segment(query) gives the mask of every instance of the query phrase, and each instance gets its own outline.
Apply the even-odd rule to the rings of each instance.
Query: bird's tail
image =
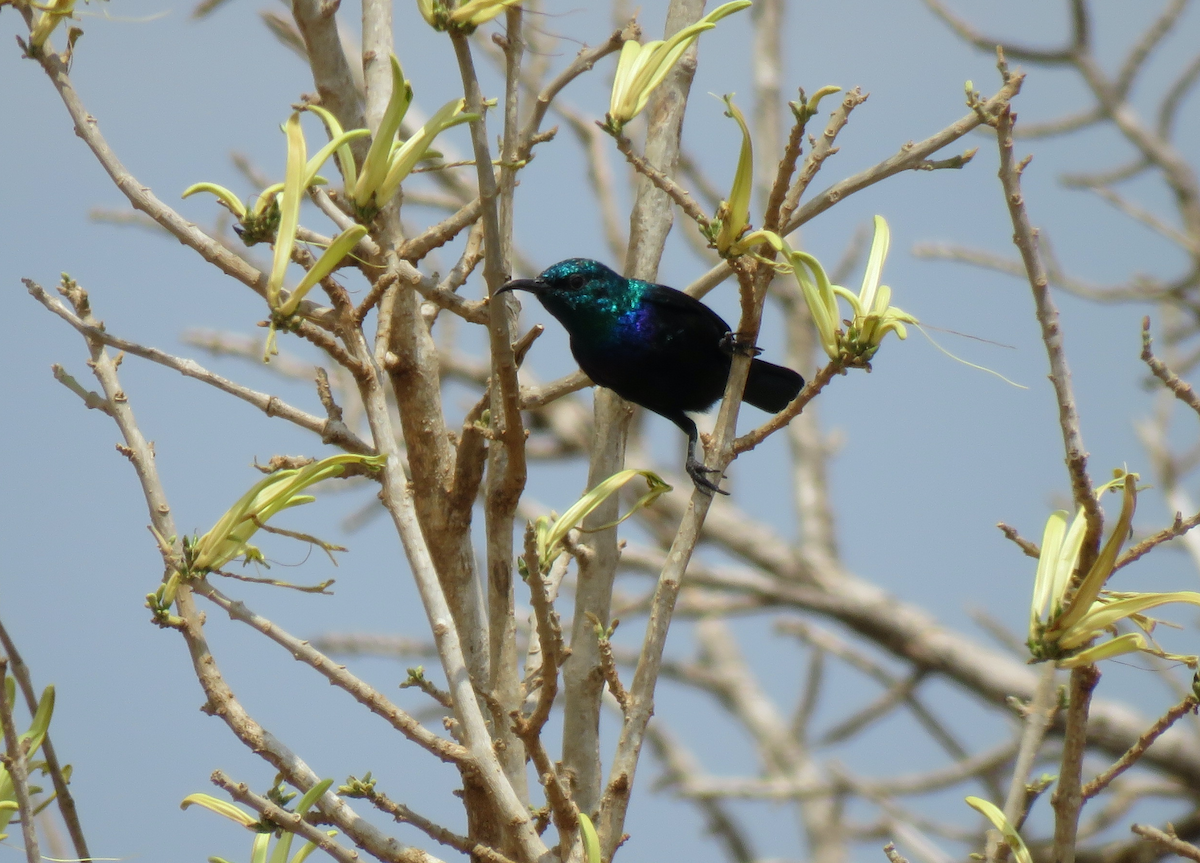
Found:
[[[782,410],[797,396],[804,384],[804,379],[796,371],[755,358],[751,364],[743,400],[755,407],[768,412],[776,413]]]

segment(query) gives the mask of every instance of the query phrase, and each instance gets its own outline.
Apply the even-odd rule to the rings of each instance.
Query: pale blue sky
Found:
[[[21,276],[52,288],[63,270],[92,292],[97,313],[114,333],[182,354],[184,328],[254,332],[262,301],[171,239],[88,222],[91,207],[122,207],[124,201],[83,145],[40,67],[20,57],[12,34],[24,32],[17,14],[5,8],[0,22],[0,150],[6,170],[0,190],[0,283],[7,297],[0,327],[6,492],[0,502],[0,613],[41,683],[59,686],[53,730],[60,756],[76,766],[74,786],[94,854],[130,860],[248,859],[250,837],[207,813],[177,809],[185,794],[205,789],[215,767],[261,789],[271,772],[239,746],[222,723],[198,712],[202,697],[179,637],[150,626],[142,601],[161,571],[134,474],[114,448],[116,427],[53,381],[49,364],[59,362],[90,388],[82,340],[25,294]],[[850,569],[983,639],[964,610],[981,606],[1017,630],[1024,624],[1033,568],[993,527],[1003,519],[1036,539],[1047,512],[1068,493],[1054,407],[1028,287],[1012,279],[911,257],[913,243],[940,239],[1011,254],[1009,221],[997,183],[995,142],[981,134],[952,149],[981,148],[964,171],[906,175],[851,197],[805,230],[807,248],[832,263],[856,227],[878,212],[890,221],[894,242],[885,274],[897,304],[929,323],[1015,346],[1009,351],[936,333],[950,349],[1031,387],[1023,391],[947,359],[918,335],[883,346],[872,373],[838,378],[819,399],[824,422],[844,440],[831,468],[843,555]],[[231,0],[207,21],[192,22],[187,3],[127,0],[85,6],[72,74],[88,109],[131,172],[189,217],[210,225],[218,208],[203,195],[178,203],[181,190],[204,179],[249,192],[227,158],[240,150],[271,176],[281,174],[287,106],[313,87],[302,64],[267,35],[256,16],[271,0]],[[785,92],[833,83],[870,91],[813,188],[821,188],[964,116],[963,81],[989,93],[998,87],[993,58],[960,45],[916,0],[794,4],[786,20]],[[392,794],[432,817],[456,812],[453,777],[273,647],[210,611],[210,630],[230,682],[252,712],[323,775],[375,773]],[[252,459],[319,451],[319,441],[169,371],[130,358],[121,369],[125,388],[159,463],[180,529],[203,531],[253,480]],[[1037,156],[1025,175],[1029,210],[1075,275],[1101,282],[1122,281],[1134,272],[1175,275],[1180,256],[1159,238],[1054,181],[1061,171],[1109,166],[1128,154],[1116,137],[1104,130],[1061,142],[1021,144]],[[1141,306],[1096,307],[1060,295],[1066,341],[1095,478],[1120,465],[1150,473],[1132,426],[1149,408],[1138,356]],[[248,603],[300,636],[355,629],[420,635],[425,625],[394,534],[380,519],[350,538],[333,598],[245,588]],[[518,197],[518,240],[541,266],[572,255],[608,258],[596,216],[577,177],[577,146],[566,132],[530,165]],[[719,188],[727,186],[739,141],[712,93],[737,91],[749,106],[748,17],[743,14],[704,37],[685,136]],[[718,860],[689,808],[646,793],[657,770],[648,760],[630,819],[625,860]],[[457,76],[448,45],[402,0],[395,11],[398,52],[426,110],[454,95]],[[693,696],[667,689],[660,707],[714,771],[753,770],[744,745]],[[734,502],[791,534],[791,502],[773,463],[783,450],[768,446],[735,465]],[[1067,16],[1058,3],[957,3],[972,21],[1040,45],[1062,40]],[[1046,119],[1078,106],[1083,89],[1068,73],[1033,70],[1017,104],[1022,120]],[[774,693],[792,698],[804,660],[789,642],[745,632]],[[912,770],[940,758],[929,747],[880,738],[845,758],[885,774]],[[208,367],[312,409],[320,409],[310,386],[281,381],[240,361],[200,359]],[[609,27],[583,3],[552,2],[541,27],[595,44]],[[1195,44],[1200,20],[1193,8],[1146,77],[1144,93],[1157,94]],[[1099,45],[1122,48],[1151,12],[1140,4],[1105,4],[1097,19]],[[530,493],[561,510],[582,490],[583,466],[537,468]],[[323,533],[366,500],[363,493],[325,497],[288,523]],[[938,688],[965,738],[982,745],[996,726],[946,687]],[[605,65],[565,93],[574,106],[599,119],[607,106]],[[659,280],[681,287],[704,271],[683,242],[672,238]],[[1136,574],[1155,585],[1195,588],[1195,574],[1169,552]],[[795,833],[768,813],[755,815],[762,853],[795,856]],[[553,322],[528,361],[548,377],[571,361]],[[358,661],[355,669],[393,695],[403,668],[381,661]],[[1179,117],[1179,145],[1193,164],[1200,163],[1194,98]],[[682,458],[682,439],[667,423],[651,419],[656,455]],[[665,1],[642,5],[647,33],[660,34]],[[1141,685],[1145,673],[1114,668],[1104,686]],[[313,554],[295,580],[318,581],[331,567]],[[709,298],[730,320],[736,315],[732,291],[725,285]],[[1138,521],[1162,525],[1163,508],[1147,494]],[[1166,197],[1149,186],[1138,189],[1149,206],[1165,207]],[[304,552],[277,545],[278,559],[297,563]],[[671,649],[690,650],[690,632],[683,626]],[[779,341],[768,326],[764,345],[778,355]],[[465,131],[450,136],[465,151]]]

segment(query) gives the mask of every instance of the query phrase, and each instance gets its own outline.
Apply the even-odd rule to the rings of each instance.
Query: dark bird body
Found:
[[[594,259],[570,259],[551,266],[534,280],[512,280],[501,289],[531,291],[569,333],[572,353],[581,369],[597,384],[613,390],[623,398],[671,420],[689,436],[687,471],[697,485],[714,492],[720,489],[703,474],[710,471],[695,459],[698,430],[686,412],[708,410],[724,393],[731,366],[733,342],[729,324],[702,302],[673,288],[621,276]],[[789,369],[753,358],[743,400],[755,407],[772,413],[780,411],[798,394],[804,382],[800,375]]]

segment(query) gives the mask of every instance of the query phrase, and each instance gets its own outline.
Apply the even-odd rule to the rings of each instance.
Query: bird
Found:
[[[756,355],[759,349],[740,345],[726,322],[706,304],[674,288],[637,279],[626,279],[599,261],[573,257],[550,266],[534,279],[511,279],[495,292],[526,291],[532,293],[569,333],[571,353],[582,370],[594,383],[609,388],[621,397],[671,421],[688,436],[686,470],[698,489],[725,494],[706,474],[719,472],[705,466],[695,457],[699,431],[687,412],[705,412],[724,395],[734,351],[744,350]],[[753,358],[742,400],[771,414],[781,411],[799,394],[805,380],[794,370]]]

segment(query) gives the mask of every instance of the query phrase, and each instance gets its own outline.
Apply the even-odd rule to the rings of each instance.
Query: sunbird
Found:
[[[556,263],[533,279],[513,279],[495,293],[519,290],[531,292],[566,329],[575,361],[594,383],[611,389],[621,397],[675,423],[688,437],[686,471],[697,487],[708,492],[724,492],[706,474],[718,472],[697,461],[698,428],[686,412],[705,412],[724,394],[734,351],[740,349],[727,322],[702,302],[671,287],[623,277],[596,260],[575,258]],[[751,364],[743,401],[772,414],[783,410],[799,393],[805,382],[796,371],[755,358]]]

